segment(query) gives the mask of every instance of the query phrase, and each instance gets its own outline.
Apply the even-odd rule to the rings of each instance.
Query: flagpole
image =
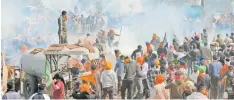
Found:
[[[122,30],[122,26],[121,26],[119,39],[118,42],[118,46],[117,46],[119,49],[119,43],[121,38]]]

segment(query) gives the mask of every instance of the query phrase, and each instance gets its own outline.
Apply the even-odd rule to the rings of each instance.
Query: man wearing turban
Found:
[[[154,46],[154,49],[157,50],[158,48],[159,43],[160,45],[160,37],[157,36],[155,32],[152,37],[152,39],[150,43],[151,44],[155,45]]]
[[[154,90],[156,95],[155,95],[153,99],[165,99],[163,100],[169,99],[169,90],[167,89],[165,89],[165,85],[164,82],[166,79],[164,75],[160,74],[155,77],[156,78],[155,81],[156,79],[155,84],[153,91]]]
[[[106,61],[105,68],[106,69],[102,72],[101,77],[101,81],[103,90],[102,99],[105,99],[108,93],[109,97],[109,99],[113,99],[114,94],[112,93],[114,93],[114,89],[117,89],[117,84],[118,82],[116,74],[113,70],[112,67],[112,63],[108,61]]]
[[[107,36],[108,38],[108,43],[109,47],[112,47],[112,45],[115,39],[115,36],[121,36],[117,34],[116,34],[113,29],[109,29],[111,30],[109,31]]]

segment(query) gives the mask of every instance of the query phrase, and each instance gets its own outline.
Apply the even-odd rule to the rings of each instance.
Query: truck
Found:
[[[38,84],[45,83],[46,85],[46,92],[51,96],[52,94],[51,89],[52,91],[51,84],[52,76],[53,76],[57,73],[62,74],[63,78],[65,82],[65,98],[69,98],[69,96],[73,93],[75,85],[77,81],[77,77],[73,77],[72,73],[71,72],[71,67],[69,64],[70,59],[75,56],[79,56],[81,55],[86,57],[86,59],[98,61],[101,54],[104,54],[108,60],[112,62],[113,66],[116,62],[116,58],[115,55],[110,52],[106,52],[107,48],[103,47],[94,46],[94,42],[92,43],[93,38],[82,38],[84,39],[79,38],[79,43],[73,44],[53,44],[48,46],[48,48],[35,48],[30,50],[25,54],[22,56],[21,61],[21,68],[24,75],[23,74],[24,77],[20,80],[24,82],[23,83],[22,88],[24,97],[27,99],[33,94],[38,91],[37,90]]]

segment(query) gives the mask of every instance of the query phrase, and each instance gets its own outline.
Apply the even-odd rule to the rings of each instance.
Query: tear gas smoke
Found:
[[[172,41],[173,31],[182,42],[184,36],[192,36],[191,31],[201,33],[204,27],[208,29],[209,39],[216,34],[212,30],[211,17],[212,19],[212,13],[217,12],[221,12],[232,6],[227,6],[227,4],[232,4],[226,0],[222,0],[222,3],[218,2],[213,2],[216,0],[207,0],[207,4],[205,6],[205,12],[204,19],[206,20],[199,23],[189,23],[185,18],[184,7],[182,3],[180,6],[169,3],[160,3],[153,0],[98,0],[94,2],[94,0],[2,0],[2,37],[11,37],[16,36],[19,34],[31,34],[39,35],[46,38],[46,37],[50,36],[54,39],[48,39],[54,41],[49,43],[57,43],[57,20],[62,10],[73,11],[76,5],[80,8],[76,11],[80,14],[88,15],[90,11],[95,11],[97,6],[97,2],[102,2],[102,13],[109,13],[109,15],[116,15],[120,13],[127,13],[131,16],[126,16],[122,24],[116,29],[117,33],[120,29],[121,25],[123,27],[122,31],[122,35],[120,41],[119,49],[124,52],[129,53],[136,48],[138,44],[145,45],[145,42],[150,41],[153,33],[155,33],[160,37],[162,42],[165,31],[167,34],[167,39],[170,44]],[[33,24],[33,18],[38,15],[40,15],[38,19],[42,19],[34,21],[37,24]],[[33,12],[25,12],[26,6],[32,6],[31,8],[26,10],[30,10]],[[26,15],[31,15],[27,18],[31,20],[26,22]],[[31,26],[30,30],[27,29]],[[52,35],[48,33],[54,34]]]

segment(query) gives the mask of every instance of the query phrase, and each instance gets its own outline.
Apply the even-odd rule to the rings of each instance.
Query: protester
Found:
[[[59,39],[59,43],[62,44],[67,43],[67,33],[68,29],[67,20],[68,16],[67,18],[67,12],[66,11],[62,11],[62,13],[58,20],[58,24],[59,28],[58,33]]]
[[[9,100],[16,99],[14,100],[18,99],[21,99],[21,97],[19,93],[15,91],[13,82],[11,81],[10,80],[7,84],[7,91],[6,92],[2,97],[3,100]]]
[[[58,73],[54,75],[56,76],[53,77],[52,88],[53,90],[52,99],[65,99],[65,83],[63,77],[62,78],[61,74]]]
[[[38,92],[32,95],[29,99],[29,100],[33,100],[33,99],[37,100],[38,99],[43,100],[41,99],[46,100],[50,100],[50,97],[46,94],[45,90],[46,86],[45,84],[40,84],[38,88]]]
[[[141,69],[142,74],[142,78],[143,90],[143,98],[144,96],[147,100],[150,96],[150,89],[149,82],[147,78],[148,68],[148,58],[146,57],[144,57],[144,62]]]
[[[112,66],[111,62],[107,61],[105,66],[105,70],[101,73],[101,81],[103,90],[102,99],[105,99],[108,93],[109,99],[113,99],[114,97],[113,98],[114,89],[118,88],[117,87],[118,80],[117,79],[116,73],[112,70]]]
[[[199,65],[194,65],[193,69],[194,67],[194,69],[191,75],[189,76],[196,86],[197,83],[197,81],[199,74]]]
[[[194,92],[196,91],[196,88],[193,82],[191,81],[187,81],[185,84],[185,90],[182,95],[182,99],[185,99]]]
[[[175,74],[175,78],[173,80],[169,81],[169,83],[165,88],[170,90],[170,99],[181,99],[182,93],[184,92],[182,87],[183,87],[184,83],[183,85],[182,74],[180,71],[177,71]]]
[[[154,88],[155,94],[155,95],[153,99],[169,99],[169,90],[167,89],[165,89],[165,85],[164,81],[166,80],[165,76],[161,74],[158,75],[154,78],[156,78],[155,81],[156,79]]]
[[[123,77],[122,79],[123,76],[122,76],[124,73],[124,56],[121,55],[119,60],[118,58],[117,61],[114,71],[116,72],[118,80],[118,94],[121,90],[121,86],[122,82]]]
[[[138,45],[136,51],[135,49],[131,55],[131,58],[135,60],[137,56],[138,52],[140,55],[141,56],[143,56],[143,52],[142,47],[141,45]]]
[[[159,60],[155,60],[154,63],[153,67],[152,65],[151,67],[149,71],[148,70],[148,74],[147,77],[148,75],[149,84],[151,88],[154,87],[155,83],[155,79],[156,75],[161,74],[160,71],[160,64]]]
[[[125,99],[125,93],[127,89],[127,99],[133,99],[132,94],[133,96],[133,82],[135,75],[137,71],[137,67],[138,67],[136,63],[132,61],[131,61],[129,57],[125,57],[124,60],[125,65],[124,68],[124,72],[125,74],[122,82],[121,93],[121,98],[124,99]]]
[[[157,36],[155,32],[152,37],[152,39],[150,43],[154,45],[154,49],[157,50],[158,50],[158,47],[160,43],[160,37]]]
[[[137,57],[136,60],[137,61],[136,64],[137,62],[136,74],[134,78],[133,85],[133,89],[137,88],[137,93],[135,97],[133,98],[136,99],[142,99],[143,95],[143,89],[142,78],[144,71],[143,73],[141,69],[143,69],[142,66],[144,59],[143,57]]]
[[[211,90],[210,94],[210,98],[213,99],[217,99],[218,97],[218,91],[217,91],[219,86],[220,74],[221,69],[222,65],[218,60],[218,58],[215,54],[213,57],[213,61],[209,66],[209,75],[211,78],[211,84],[212,82],[211,87],[210,92]]]

